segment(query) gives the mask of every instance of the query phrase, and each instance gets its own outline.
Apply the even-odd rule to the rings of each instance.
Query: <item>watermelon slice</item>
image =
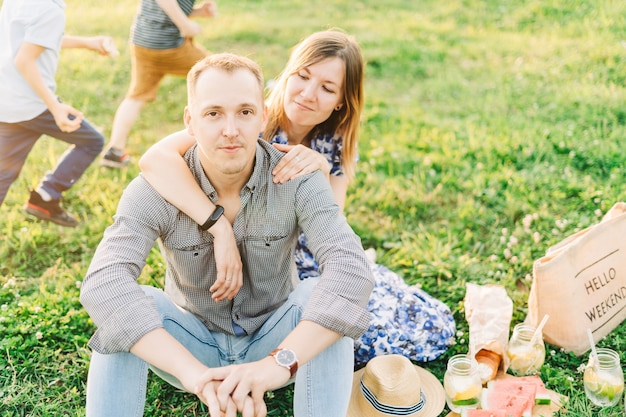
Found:
[[[495,410],[473,409],[463,409],[461,413],[461,417],[508,417],[505,410]]]
[[[507,417],[532,417],[532,409],[535,403],[527,396],[518,395],[509,393],[503,389],[483,388],[481,404],[483,410],[504,410]]]
[[[493,380],[489,381],[487,387],[488,389],[528,398],[529,400],[529,407],[527,411],[532,415],[533,407],[535,403],[537,388],[536,384],[530,381],[524,381],[514,377],[515,378],[505,378],[497,380]]]
[[[517,378],[526,382],[530,382],[536,385],[537,391],[535,397],[535,404],[540,405],[547,405],[551,404],[552,399],[551,398],[550,393],[545,386],[543,382],[539,376],[526,376]]]
[[[525,391],[518,387],[521,385],[532,385],[536,387],[533,400],[536,405],[547,405],[551,404],[551,399],[549,391],[546,389],[544,384],[540,377],[536,376],[524,376],[522,377],[511,377],[499,379],[495,381],[490,381],[490,384],[494,382],[501,385],[510,387],[509,389],[516,391]],[[527,392],[531,392],[533,390],[529,388]]]

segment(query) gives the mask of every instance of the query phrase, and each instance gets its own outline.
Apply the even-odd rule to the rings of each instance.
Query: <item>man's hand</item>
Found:
[[[276,149],[287,153],[279,162],[273,170],[271,175],[274,175],[274,183],[284,183],[290,180],[312,172],[316,170],[321,170],[329,179],[330,171],[330,165],[325,157],[317,151],[300,144],[295,146],[279,144],[272,144]]]
[[[208,230],[214,237],[214,251],[217,273],[216,281],[210,288],[214,300],[219,302],[225,299],[232,300],[241,288],[243,284],[243,270],[241,258],[231,224],[224,215]]]
[[[229,417],[235,417],[238,410],[244,417],[265,417],[267,413],[267,408],[263,398],[266,391],[275,389],[286,384],[289,379],[289,370],[278,365],[273,358],[269,356],[261,360],[254,362],[210,369],[205,372],[200,379],[194,392],[208,405],[210,416],[223,414]]]
[[[202,402],[208,406],[209,410],[209,416],[232,417],[237,417],[237,406],[231,397],[228,397],[227,403],[225,407],[220,404],[217,398],[217,392],[221,383],[214,381],[210,381],[205,386],[202,392],[197,395]],[[247,397],[244,401],[243,407],[241,411],[242,415],[246,417],[250,416],[257,417],[265,416],[267,412],[264,401],[259,414],[255,414],[254,403],[251,397]]]

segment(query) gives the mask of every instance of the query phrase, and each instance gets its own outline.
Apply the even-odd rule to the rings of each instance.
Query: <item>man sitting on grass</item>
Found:
[[[353,341],[368,327],[369,317],[366,307],[373,284],[370,268],[358,237],[350,228],[335,201],[328,182],[320,171],[278,185],[273,182],[271,172],[283,154],[257,137],[266,120],[262,71],[252,60],[230,54],[216,54],[199,61],[188,74],[188,103],[184,113],[185,126],[197,142],[184,157],[202,189],[218,207],[201,227],[161,197],[141,176],[132,181],[122,196],[113,224],[106,230],[81,288],[81,300],[98,328],[90,342],[93,352],[87,384],[87,416],[142,416],[144,407],[148,368],[176,387],[195,393],[208,407],[211,416],[265,416],[264,392],[286,385],[295,378],[294,415],[299,417],[346,416],[353,376]],[[211,233],[231,221],[243,263],[243,280],[218,274],[215,261],[216,243]],[[295,266],[293,252],[300,227],[306,234],[311,248],[320,264],[321,277],[305,281],[294,288]],[[158,239],[166,264],[165,291],[136,283],[148,254]]]

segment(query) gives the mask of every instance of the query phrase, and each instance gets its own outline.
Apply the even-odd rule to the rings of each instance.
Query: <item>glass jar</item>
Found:
[[[460,414],[463,409],[475,409],[479,406],[482,389],[482,385],[477,362],[472,358],[467,355],[460,354],[454,356],[449,359],[444,377],[444,387],[447,404],[450,410]]]
[[[624,389],[624,375],[620,365],[620,360],[618,354],[613,350],[606,348],[597,348],[598,364],[591,353],[584,373],[583,384],[587,398],[594,404],[601,407],[606,407],[615,405],[621,400]]]
[[[535,331],[535,327],[524,323],[520,323],[515,326],[507,348],[507,354],[509,361],[509,369],[514,375],[519,376],[534,375],[538,373],[545,360],[545,347],[542,335],[540,333],[533,343],[530,342]]]

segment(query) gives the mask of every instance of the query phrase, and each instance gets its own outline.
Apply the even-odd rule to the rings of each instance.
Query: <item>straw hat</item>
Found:
[[[365,367],[355,372],[351,397],[347,417],[378,417],[399,416],[422,417],[436,417],[443,410],[445,403],[445,398],[443,386],[435,376],[426,370],[411,363],[409,359],[401,355],[394,354],[375,357],[369,361]]]

